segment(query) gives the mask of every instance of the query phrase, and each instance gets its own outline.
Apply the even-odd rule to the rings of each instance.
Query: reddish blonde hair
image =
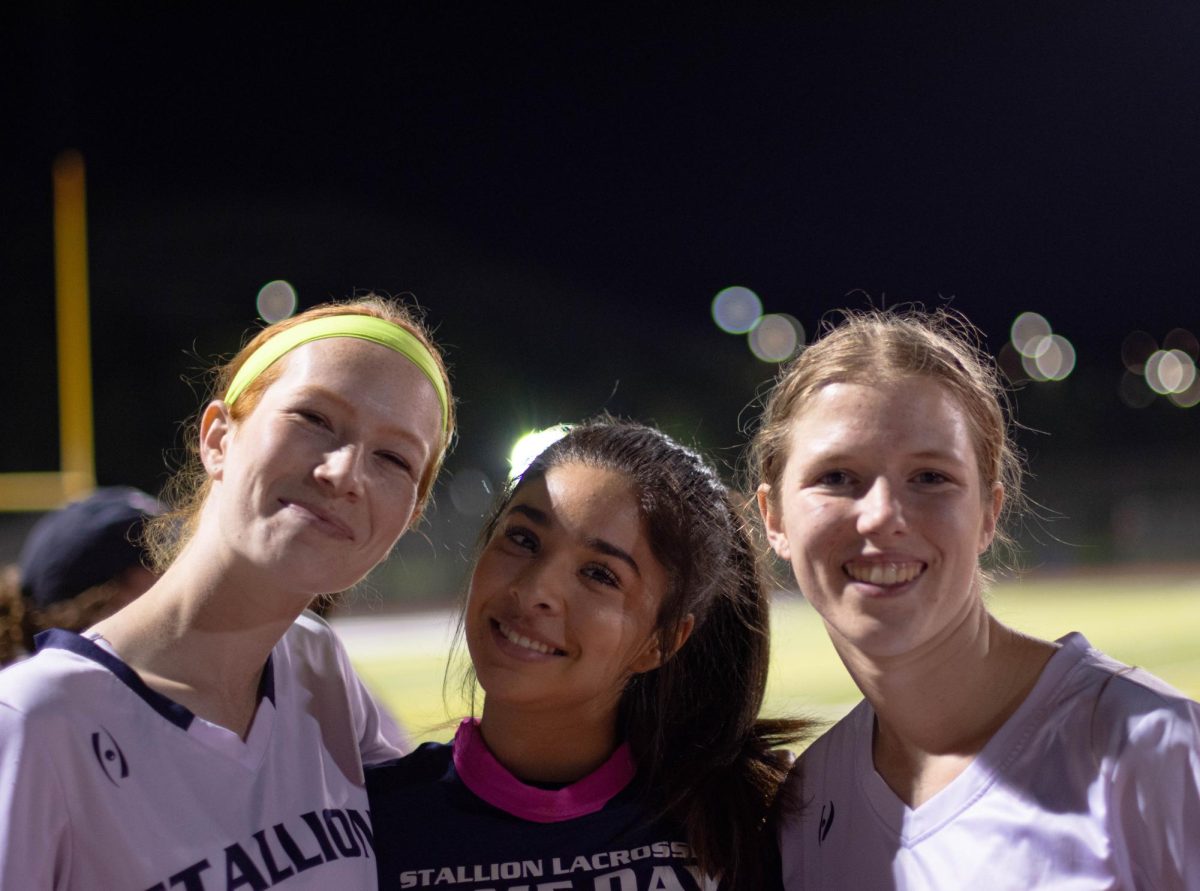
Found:
[[[333,315],[364,315],[382,319],[405,329],[420,341],[434,359],[448,397],[447,416],[439,445],[419,480],[416,517],[423,511],[455,431],[454,403],[444,357],[416,312],[400,302],[371,293],[345,301],[322,304],[258,331],[231,360],[213,370],[212,398],[221,398],[246,360],[268,340],[301,323]],[[154,568],[161,573],[170,565],[194,534],[201,509],[211,489],[211,482],[201,463],[197,446],[199,415],[189,425],[188,455],[185,464],[168,483],[163,498],[173,509],[147,523],[145,540]],[[246,387],[229,410],[234,421],[239,422],[249,416],[260,403],[263,393],[282,375],[283,363],[275,362]]]

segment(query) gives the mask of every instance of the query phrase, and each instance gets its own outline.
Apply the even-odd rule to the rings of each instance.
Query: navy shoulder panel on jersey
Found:
[[[184,730],[189,728],[195,716],[189,709],[149,687],[135,671],[118,657],[90,639],[79,634],[61,629],[49,629],[35,636],[36,650],[61,649],[86,658],[105,668],[164,718]],[[274,676],[272,659],[269,655],[259,684],[259,696],[274,702]]]

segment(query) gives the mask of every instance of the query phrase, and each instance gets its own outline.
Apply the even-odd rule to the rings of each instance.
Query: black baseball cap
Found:
[[[107,581],[141,560],[143,552],[136,539],[146,518],[163,514],[166,509],[157,499],[134,487],[103,487],[85,498],[45,515],[34,526],[23,544],[18,560],[22,594],[40,608],[74,597],[89,588]]]

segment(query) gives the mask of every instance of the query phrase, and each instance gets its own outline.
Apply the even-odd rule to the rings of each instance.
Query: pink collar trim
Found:
[[[546,790],[524,784],[503,767],[487,748],[478,727],[478,719],[466,718],[460,724],[453,741],[453,758],[457,773],[469,790],[487,803],[522,819],[540,823],[552,823],[576,818],[599,811],[632,780],[637,771],[627,742],[620,745],[603,765],[579,781],[557,790]]]

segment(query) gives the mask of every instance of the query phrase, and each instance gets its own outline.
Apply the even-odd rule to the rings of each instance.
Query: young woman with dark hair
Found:
[[[759,574],[755,548],[736,500],[703,458],[656,430],[606,419],[573,428],[538,457],[507,492],[486,529],[464,608],[464,634],[484,700],[481,717],[462,722],[452,745],[426,744],[408,757],[367,772],[382,889],[431,887],[545,889],[764,889],[773,884],[771,812],[788,760],[775,749],[805,735],[804,721],[759,719],[767,674],[769,604]]]

